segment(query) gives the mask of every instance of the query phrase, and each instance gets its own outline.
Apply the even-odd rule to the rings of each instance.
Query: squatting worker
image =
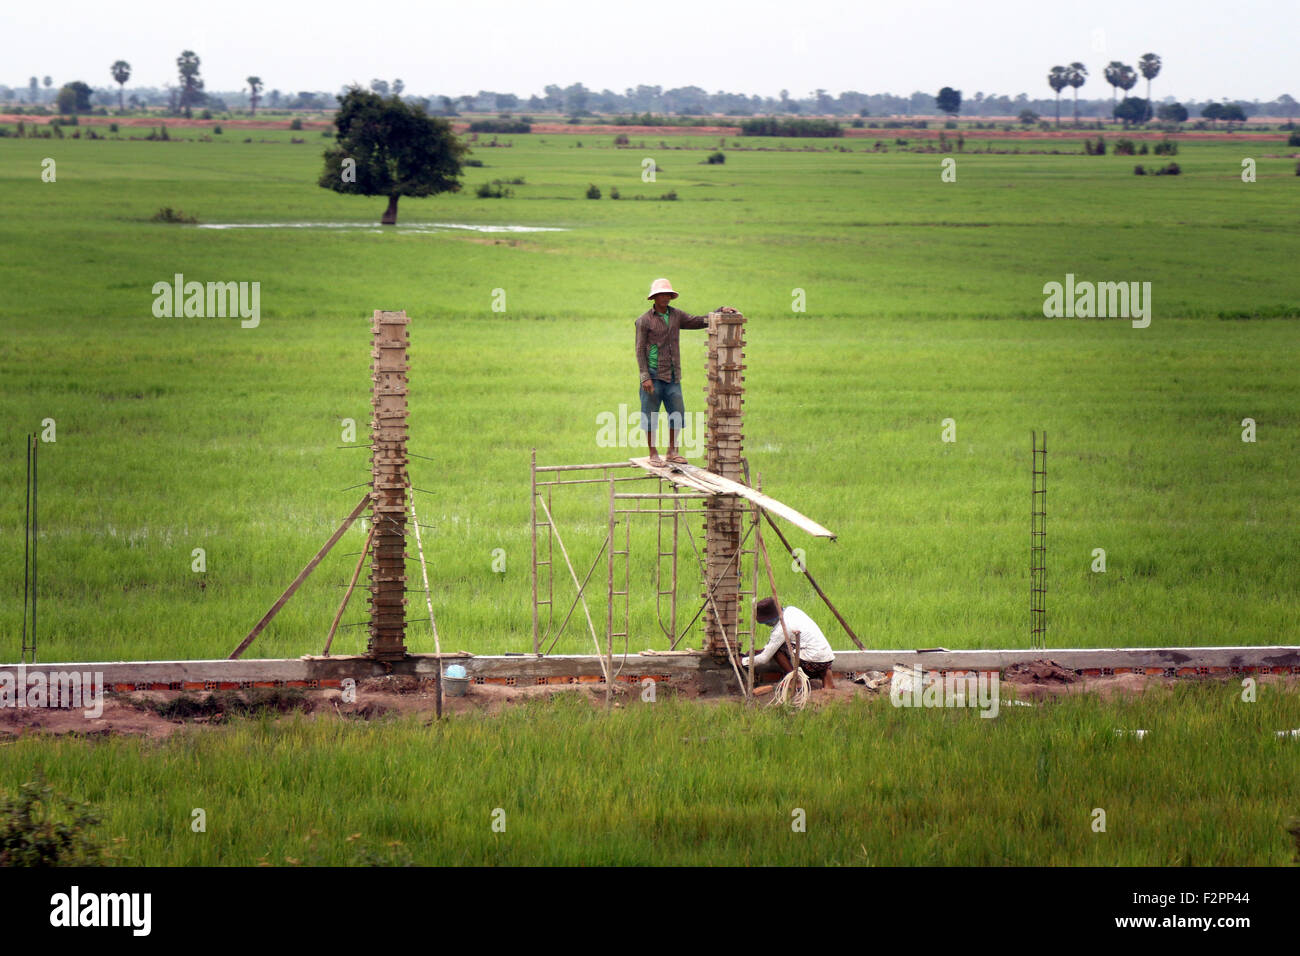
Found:
[[[677,452],[678,431],[683,428],[685,412],[682,394],[679,343],[679,329],[705,329],[708,324],[707,315],[693,316],[668,304],[678,296],[667,278],[654,279],[647,299],[654,304],[636,320],[636,355],[640,378],[641,429],[647,433],[649,459],[652,464],[663,464],[656,447],[655,435],[661,406],[668,410],[669,436],[666,460],[676,464],[685,464],[687,459]],[[723,307],[716,311],[734,314],[735,308]]]
[[[788,632],[791,648],[797,643],[801,670],[810,678],[823,678],[825,687],[833,686],[831,671],[834,661],[834,654],[827,640],[818,626],[807,614],[794,607],[786,606],[783,610],[785,625],[784,631]],[[785,642],[785,635],[779,621],[776,602],[772,597],[766,597],[755,603],[754,613],[756,622],[772,627],[771,635],[764,649],[753,658],[757,669],[773,661],[786,675],[793,670],[793,662]],[[749,667],[749,657],[742,658],[742,667]]]

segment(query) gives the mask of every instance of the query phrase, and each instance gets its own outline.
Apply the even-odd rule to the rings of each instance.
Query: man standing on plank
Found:
[[[673,464],[686,464],[688,460],[677,452],[677,435],[683,427],[685,411],[681,388],[679,329],[705,329],[708,324],[707,315],[693,316],[668,304],[678,296],[667,278],[654,279],[647,299],[655,304],[636,320],[636,353],[641,385],[641,427],[647,434],[650,464],[661,465],[665,463],[657,451],[655,437],[661,405],[668,411],[669,437],[666,461]],[[734,314],[735,308],[723,307],[717,311]]]
[[[763,650],[753,658],[756,669],[773,660],[785,675],[794,670],[791,652],[786,645],[786,632],[792,647],[797,643],[800,668],[809,678],[822,678],[825,687],[833,687],[831,672],[835,654],[820,629],[808,615],[797,608],[788,606],[782,609],[785,627],[781,627],[775,600],[769,596],[755,603],[755,622],[772,627],[771,636]],[[742,659],[741,667],[749,667],[749,657]]]

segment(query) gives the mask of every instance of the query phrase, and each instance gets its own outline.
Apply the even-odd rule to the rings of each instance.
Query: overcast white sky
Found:
[[[459,95],[484,89],[530,96],[550,83],[622,90],[640,84],[775,95],[783,88],[800,97],[817,88],[906,94],[951,85],[970,98],[977,92],[1051,97],[1045,77],[1051,66],[1081,59],[1093,73],[1081,95],[1109,96],[1100,70],[1114,58],[1135,66],[1142,53],[1156,52],[1165,64],[1153,87],[1154,98],[1270,100],[1284,92],[1299,97],[1300,0],[1083,0],[1074,4],[1052,0],[869,0],[853,3],[830,0],[644,0],[637,2],[574,0],[470,0],[461,3],[353,0],[186,2],[179,0],[3,0],[0,10],[0,83],[21,87],[31,75],[111,87],[108,66],[119,57],[133,65],[131,85],[158,86],[176,80],[175,59],[183,48],[197,51],[208,90],[236,90],[250,73],[262,76],[267,90],[336,89],[353,81],[401,77],[410,93]]]

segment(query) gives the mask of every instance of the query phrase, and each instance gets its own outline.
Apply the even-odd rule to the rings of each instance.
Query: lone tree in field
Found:
[[[1053,66],[1047,77],[1048,84],[1056,94],[1056,125],[1059,129],[1060,121],[1060,93],[1070,83],[1070,71],[1064,66]]]
[[[1151,99],[1150,83],[1159,73],[1162,65],[1160,57],[1153,53],[1146,53],[1138,60],[1138,68],[1143,76],[1147,81],[1147,99],[1149,103]]]
[[[188,119],[192,116],[192,106],[202,104],[204,81],[199,77],[200,59],[193,51],[186,50],[176,59],[181,84],[179,104]]]
[[[263,87],[263,82],[259,76],[250,76],[245,80],[250,90],[250,97],[251,115],[255,116],[258,103],[261,98],[260,94]]]
[[[77,113],[89,112],[91,108],[91,96],[93,92],[90,86],[81,81],[74,81],[63,86],[58,93],[56,101],[58,111],[63,114],[71,115]]]
[[[396,96],[385,98],[354,86],[339,98],[339,108],[335,116],[336,144],[324,151],[325,167],[318,184],[341,193],[388,197],[388,205],[381,221],[387,225],[396,224],[398,203],[400,196],[427,196],[460,190],[461,160],[466,150],[445,119],[427,116],[422,106],[411,106]]]
[[[1114,110],[1115,117],[1123,122],[1125,126],[1148,122],[1152,116],[1152,109],[1149,101],[1142,98],[1126,96]]]
[[[1068,71],[1067,82],[1074,90],[1074,123],[1077,127],[1079,121],[1078,108],[1078,89],[1083,86],[1088,75],[1088,70],[1084,64],[1076,61],[1070,64]]]
[[[955,116],[960,113],[961,103],[961,92],[945,85],[936,96],[936,106],[944,115]]]
[[[1174,103],[1170,104],[1162,104],[1157,110],[1157,115],[1159,119],[1165,122],[1169,122],[1179,124],[1186,122],[1189,114],[1185,106],[1180,103]]]
[[[124,112],[123,98],[124,84],[129,80],[131,73],[131,69],[130,64],[123,60],[119,60],[114,62],[110,68],[111,74],[116,82],[119,84],[119,111]]]

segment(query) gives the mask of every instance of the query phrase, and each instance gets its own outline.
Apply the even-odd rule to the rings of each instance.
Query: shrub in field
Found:
[[[1114,146],[1114,155],[1135,155],[1136,151],[1135,143],[1130,138],[1121,137],[1116,142]]]
[[[1137,164],[1134,168],[1135,175],[1145,175],[1145,170],[1143,164]]]
[[[615,187],[611,187],[609,195],[611,199],[616,200],[620,198],[619,190]]]
[[[299,131],[303,129],[302,123],[302,119],[295,117],[290,124],[290,130]]]
[[[188,224],[196,224],[198,221],[196,217],[184,213],[180,210],[169,206],[161,207],[150,219],[151,222]]]
[[[1296,171],[1296,175],[1300,177],[1300,162],[1297,162]]]
[[[629,137],[625,134],[620,134],[614,138],[614,145],[619,146],[627,146],[630,142]]]
[[[102,849],[91,830],[102,821],[91,805],[56,796],[39,770],[34,780],[22,785],[16,795],[5,797],[0,803],[0,866],[44,867],[62,865],[93,865],[100,861]]]
[[[720,151],[715,151],[707,157],[706,162],[708,164],[724,164],[726,160],[725,154]]]
[[[114,122],[110,124],[109,129],[110,132],[115,134],[119,132],[119,128],[118,124]]]
[[[1181,169],[1176,162],[1171,162],[1155,172],[1155,175],[1177,175],[1181,174]]]
[[[1155,155],[1176,155],[1178,152],[1178,144],[1175,140],[1165,139],[1155,145],[1153,151]]]
[[[1300,146],[1300,132],[1292,132],[1288,138],[1288,146],[1293,147]]]
[[[479,198],[510,198],[513,194],[512,190],[504,188],[500,185],[500,180],[493,183],[482,183],[476,190],[476,196]]]
[[[677,201],[678,196],[675,190],[670,190],[669,192],[662,195],[658,198],[663,201]]]
[[[221,125],[218,124],[213,126],[213,135],[223,135],[223,129]]]
[[[487,119],[470,122],[469,133],[513,133],[526,134],[531,132],[531,123],[522,119],[518,120]]]
[[[1150,151],[1148,144],[1144,141],[1140,146],[1137,154],[1144,155],[1148,155]]]
[[[209,120],[213,119],[213,115],[211,109],[204,109],[201,114],[200,118],[204,120]]]
[[[483,161],[479,159],[468,159],[463,161],[463,166],[476,167],[483,167],[484,165]]]
[[[1087,155],[1105,155],[1106,151],[1106,143],[1103,136],[1099,135],[1095,141],[1084,139],[1084,150]]]
[[[837,122],[821,119],[800,119],[769,117],[742,120],[741,125],[741,136],[829,137],[839,137],[844,135],[844,130]]]
[[[595,184],[590,184],[585,194],[587,199],[600,199],[602,194],[599,188]]]

